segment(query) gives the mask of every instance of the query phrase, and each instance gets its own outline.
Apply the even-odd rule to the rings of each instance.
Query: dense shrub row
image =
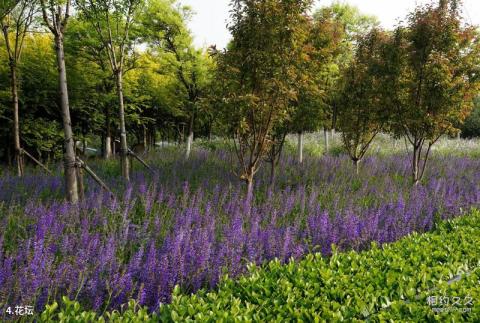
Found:
[[[176,287],[171,304],[161,306],[159,313],[149,315],[145,309],[138,308],[132,300],[124,313],[114,312],[105,314],[101,319],[116,321],[222,321],[226,322],[241,321],[275,321],[282,322],[295,320],[308,321],[389,321],[480,321],[480,211],[472,211],[471,215],[441,223],[434,232],[421,235],[415,233],[399,241],[379,248],[375,243],[369,251],[363,252],[334,253],[326,258],[319,254],[306,256],[303,260],[282,265],[277,259],[260,268],[251,264],[248,274],[236,280],[224,278],[215,292],[201,291],[194,295],[185,296]],[[60,307],[56,303],[47,307],[40,317],[42,321],[87,321],[99,319],[94,312],[82,312],[79,303],[67,301]]]

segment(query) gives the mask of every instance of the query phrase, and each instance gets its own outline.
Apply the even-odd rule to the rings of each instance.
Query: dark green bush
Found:
[[[461,134],[463,138],[476,138],[480,137],[480,98],[477,98],[475,102],[475,106],[472,112],[468,118],[466,119],[464,124],[461,129],[462,133]]]

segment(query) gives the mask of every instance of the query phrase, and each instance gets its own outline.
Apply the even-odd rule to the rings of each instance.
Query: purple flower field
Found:
[[[99,312],[118,307],[132,298],[154,310],[162,303],[169,302],[173,287],[178,284],[185,293],[214,287],[224,273],[234,277],[245,272],[248,262],[261,263],[277,257],[283,261],[313,252],[329,253],[333,243],[343,250],[368,248],[373,240],[382,243],[394,241],[414,231],[424,232],[432,229],[437,220],[462,214],[471,207],[480,205],[480,161],[466,157],[433,157],[425,182],[413,188],[410,183],[410,159],[406,156],[368,157],[362,165],[361,174],[357,177],[350,161],[345,157],[307,158],[301,168],[290,155],[280,164],[275,189],[268,188],[268,168],[264,168],[259,174],[254,199],[245,199],[244,188],[231,172],[230,156],[224,151],[211,152],[199,150],[189,162],[182,161],[181,152],[172,151],[167,154],[157,154],[149,160],[156,167],[153,175],[136,168],[130,186],[126,187],[113,174],[114,164],[93,165],[114,189],[118,198],[112,199],[87,179],[86,199],[77,206],[71,206],[61,200],[63,186],[60,178],[34,174],[19,179],[7,173],[0,180],[0,303],[34,305],[39,312],[47,304],[66,295]]]

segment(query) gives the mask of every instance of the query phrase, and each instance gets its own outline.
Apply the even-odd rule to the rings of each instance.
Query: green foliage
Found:
[[[99,49],[102,47],[97,43],[93,43],[99,40],[91,33],[93,32],[86,23],[76,19],[71,19],[69,22],[68,31],[65,37],[65,46],[68,84],[69,88],[69,99],[71,107],[72,123],[73,130],[78,140],[83,137],[97,133],[102,133],[103,127],[105,123],[105,118],[104,114],[105,110],[111,106],[113,101],[111,90],[114,86],[109,87],[111,75],[105,71],[104,61],[100,61],[106,53]]]
[[[19,1],[20,0],[0,0],[0,20],[2,19],[10,13]]]
[[[344,146],[342,145],[335,145],[329,149],[328,153],[333,156],[337,157],[343,155],[347,153]]]
[[[307,13],[312,4],[312,0],[294,1],[282,1],[269,0],[265,1],[232,1],[232,23],[229,28],[233,39],[228,49],[223,53],[217,53],[218,67],[218,80],[223,86],[223,95],[224,101],[223,110],[224,122],[229,125],[230,133],[237,141],[236,151],[241,169],[239,176],[251,186],[254,176],[270,148],[273,138],[273,130],[289,117],[291,103],[298,101],[300,93],[297,82],[303,82],[301,64],[305,57],[304,47],[309,37],[309,27]]]
[[[480,79],[478,73],[480,46],[480,39],[477,30],[473,27],[464,27],[461,21],[459,8],[455,0],[441,2],[438,6],[432,4],[418,8],[408,16],[407,26],[396,28],[392,50],[387,58],[388,67],[391,77],[388,94],[391,100],[389,107],[394,114],[393,123],[393,130],[395,134],[404,135],[414,144],[422,140],[433,143],[440,136],[444,134],[456,134],[456,126],[465,119],[472,107],[472,101],[478,90]]]
[[[346,35],[343,31],[343,26],[324,11],[324,15],[317,17],[309,27],[308,39],[302,50],[304,55],[296,67],[299,69],[299,75],[294,85],[298,93],[296,99],[292,102],[293,107],[288,120],[288,131],[293,132],[304,132],[317,130],[322,126],[330,128],[330,120],[332,112],[332,101],[337,85],[340,69],[338,62],[339,56],[344,53],[344,48],[342,48]]]
[[[329,48],[335,52],[335,59],[332,63],[333,78],[338,80],[341,71],[349,65],[353,57],[358,37],[364,35],[374,28],[379,26],[378,18],[374,16],[364,14],[356,7],[343,2],[335,1],[330,6],[322,7],[313,14],[315,21],[322,22],[324,26],[329,26],[330,31],[319,35],[321,37],[333,37],[337,39],[334,46]]]
[[[395,136],[405,136],[413,147],[412,178],[415,184],[422,180],[432,146],[445,134],[454,135],[472,108],[474,99],[480,86],[478,68],[480,64],[480,35],[475,27],[466,26],[462,23],[460,9],[456,0],[443,0],[438,4],[430,4],[416,8],[408,17],[406,26],[400,26],[395,31],[390,48],[386,50],[386,69],[389,75],[384,84],[384,94],[391,117],[390,129]]]
[[[56,302],[50,305],[47,305],[45,311],[42,312],[39,319],[40,322],[60,322],[64,323],[71,322],[85,323],[94,322],[146,322],[158,321],[158,316],[155,314],[149,314],[147,309],[141,307],[132,299],[122,311],[117,311],[107,312],[103,315],[99,315],[92,311],[83,311],[78,302],[69,300],[67,297],[63,297],[61,306]]]
[[[339,105],[337,101],[341,90],[341,77],[344,71],[352,62],[357,44],[358,37],[360,37],[379,25],[378,19],[374,16],[364,14],[356,7],[343,2],[335,1],[329,6],[323,7],[316,11],[313,16],[315,23],[314,34],[314,43],[317,48],[320,44],[323,49],[321,56],[315,58],[323,63],[323,67],[317,76],[322,82],[322,88],[325,92],[325,96],[323,100],[324,105],[323,109],[324,113],[321,123],[325,128],[336,127],[337,110]],[[327,116],[331,120],[324,120]]]
[[[383,59],[383,54],[384,48],[389,40],[388,34],[382,30],[374,29],[368,34],[360,38],[357,47],[354,60],[346,70],[342,81],[343,87],[339,94],[338,103],[339,105],[337,119],[338,128],[342,134],[342,141],[352,160],[356,163],[362,159],[374,138],[383,129],[388,117],[388,110],[385,109],[385,96],[382,92],[382,85],[385,79],[385,74],[382,67],[385,63]]]
[[[338,1],[334,1],[330,6],[320,8],[314,15],[314,19],[324,19],[325,17],[329,17],[333,20],[341,24],[342,28],[346,35],[349,42],[350,42],[349,47],[356,41],[356,37],[369,31],[373,28],[378,27],[380,23],[377,17],[371,15],[363,14],[358,7],[350,5],[350,4]]]
[[[209,122],[208,113],[208,108],[202,110],[201,100],[206,97],[207,91],[211,81],[214,66],[213,61],[202,49],[196,49],[193,44],[193,38],[186,24],[191,14],[190,7],[180,6],[176,0],[153,0],[148,3],[142,15],[143,34],[146,40],[150,42],[150,52],[162,63],[156,71],[160,75],[170,75],[175,81],[174,86],[171,90],[176,94],[176,104],[178,108],[175,117],[181,117],[185,123],[190,122],[191,127],[196,126],[192,121]]]
[[[61,155],[62,137],[60,118],[60,113],[57,103],[57,83],[55,63],[55,55],[53,51],[51,37],[40,34],[26,36],[21,62],[18,66],[18,73],[21,83],[19,94],[20,107],[20,126],[22,146],[29,151],[43,157],[50,155],[52,157]],[[13,122],[10,93],[10,85],[8,79],[1,77],[0,82],[0,119],[4,119],[9,126],[0,128],[0,137],[5,142],[13,142],[3,138],[9,138]],[[0,53],[0,61],[2,65],[8,66],[3,49]],[[3,148],[8,148],[7,144]]]
[[[462,137],[467,138],[480,137],[480,97],[477,97],[474,102],[476,103],[472,112],[466,119],[462,127],[461,126],[461,131]]]
[[[150,140],[149,144],[153,145],[155,135],[160,134],[163,140],[182,137],[182,123],[185,124],[191,112],[187,88],[197,88],[201,100],[212,74],[213,62],[204,52],[193,47],[191,37],[184,21],[192,14],[187,10],[176,9],[173,2],[151,0],[148,5],[162,3],[166,6],[157,12],[170,24],[164,28],[182,25],[182,30],[175,38],[175,44],[180,44],[179,50],[182,60],[177,62],[175,56],[164,45],[160,46],[149,35],[150,31],[137,24],[132,24],[131,41],[125,41],[125,57],[124,96],[127,128],[132,142],[143,143],[146,130]],[[100,18],[100,25],[94,25],[80,9],[69,20],[68,30],[65,34],[65,53],[72,124],[75,140],[86,138],[90,147],[108,136],[117,138],[118,116],[117,110],[118,98],[115,92],[115,80],[112,73],[109,55],[104,44],[106,34],[100,34],[95,27],[105,27]],[[51,35],[27,32],[21,61],[18,65],[21,146],[44,162],[47,158],[60,158],[62,150],[61,116],[58,104],[56,59]],[[7,162],[13,157],[13,141],[12,137],[13,119],[8,63],[4,38],[0,37],[0,91],[0,121],[4,126],[0,130],[0,140],[11,144],[0,147],[0,161]],[[213,118],[210,106],[197,100],[197,121],[194,129],[201,136],[209,131]],[[146,43],[146,51],[136,51],[137,40]],[[115,29],[114,41],[120,43],[123,32]],[[187,87],[182,83],[178,73],[181,66]],[[123,19],[116,14],[110,19],[123,23]],[[101,1],[95,1],[95,9],[101,8]],[[125,8],[119,8],[112,11],[122,13]],[[40,27],[36,20],[32,29]],[[176,16],[176,22],[169,21]],[[133,17],[143,19],[143,15]],[[183,51],[188,46],[188,53]]]

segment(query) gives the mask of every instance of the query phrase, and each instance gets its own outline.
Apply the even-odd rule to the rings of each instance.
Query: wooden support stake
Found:
[[[140,162],[144,167],[153,172],[153,169],[142,159],[129,148],[127,148],[127,150],[128,154],[132,156]],[[117,139],[116,141],[118,141]]]
[[[39,166],[43,169],[49,174],[52,176],[53,176],[53,173],[44,165],[30,154],[25,150],[23,149],[21,149],[21,154],[25,154],[27,156]]]
[[[88,165],[77,156],[77,158],[76,156],[77,162],[81,168],[85,169],[85,170],[101,187],[108,192],[113,196],[114,196],[113,192],[110,189],[93,171]]]
[[[153,172],[152,168],[143,160],[136,154],[132,151],[129,149],[128,148],[128,153],[134,157],[136,159],[145,167],[149,170]]]
[[[82,167],[77,167],[76,169],[77,181],[79,197],[79,198],[82,202],[85,198],[85,192],[83,175],[83,171]]]

